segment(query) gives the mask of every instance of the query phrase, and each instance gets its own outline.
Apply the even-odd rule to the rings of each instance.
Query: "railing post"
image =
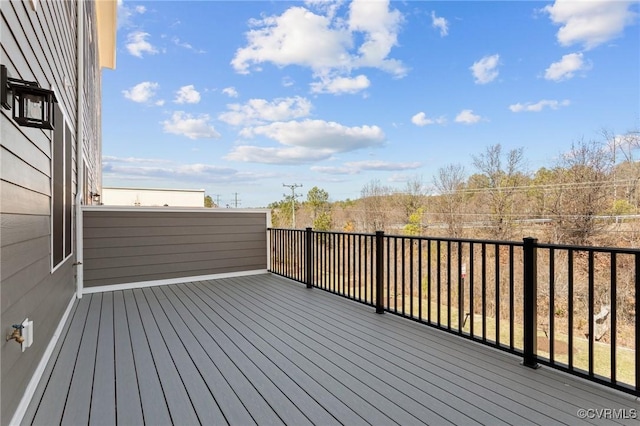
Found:
[[[312,254],[313,246],[312,241],[313,235],[311,227],[307,227],[305,233],[305,280],[307,288],[312,288],[313,278],[313,258]]]
[[[384,271],[384,231],[376,231],[375,239],[376,249],[376,313],[380,314],[384,313],[384,289],[383,285]]]
[[[529,237],[524,238],[523,253],[524,271],[523,269],[524,281],[524,354],[523,365],[534,369],[539,367],[537,360],[537,251],[536,247],[538,239],[534,238]]]

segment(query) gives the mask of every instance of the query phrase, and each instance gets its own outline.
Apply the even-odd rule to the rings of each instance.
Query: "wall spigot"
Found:
[[[21,344],[23,343],[25,339],[22,335],[22,325],[15,324],[12,326],[14,330],[11,334],[6,337],[6,341],[13,340],[14,340],[18,343]]]

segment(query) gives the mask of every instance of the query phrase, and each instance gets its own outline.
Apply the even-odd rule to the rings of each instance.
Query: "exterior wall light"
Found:
[[[41,88],[37,82],[31,82],[8,77],[7,69],[4,65],[0,65],[0,103],[2,107],[9,110],[13,108],[13,118],[19,125],[29,127],[54,130],[54,103],[57,102],[53,91]],[[8,100],[8,93],[10,90],[13,94],[13,107]]]
[[[93,201],[94,202],[99,203],[101,197],[99,193],[90,192],[90,196]]]

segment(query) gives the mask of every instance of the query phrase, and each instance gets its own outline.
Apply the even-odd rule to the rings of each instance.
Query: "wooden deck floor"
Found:
[[[381,425],[448,424],[557,424],[606,423],[599,419],[582,420],[576,416],[579,409],[624,409],[626,414],[640,408],[632,397],[544,368],[533,370],[520,366],[518,358],[389,314],[377,315],[372,308],[315,289],[309,290],[287,279],[267,274],[255,276],[89,295],[79,301],[24,418],[24,424],[190,425],[311,424]],[[610,423],[637,424],[637,420],[620,419]]]

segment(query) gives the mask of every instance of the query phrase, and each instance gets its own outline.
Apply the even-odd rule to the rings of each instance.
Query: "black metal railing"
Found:
[[[640,250],[541,244],[531,237],[519,242],[437,238],[337,232],[321,232],[306,230],[270,229],[270,271],[275,273],[374,307],[378,313],[390,312],[523,357],[523,364],[531,368],[543,364],[636,395],[640,395],[639,319],[636,313],[640,284]]]

